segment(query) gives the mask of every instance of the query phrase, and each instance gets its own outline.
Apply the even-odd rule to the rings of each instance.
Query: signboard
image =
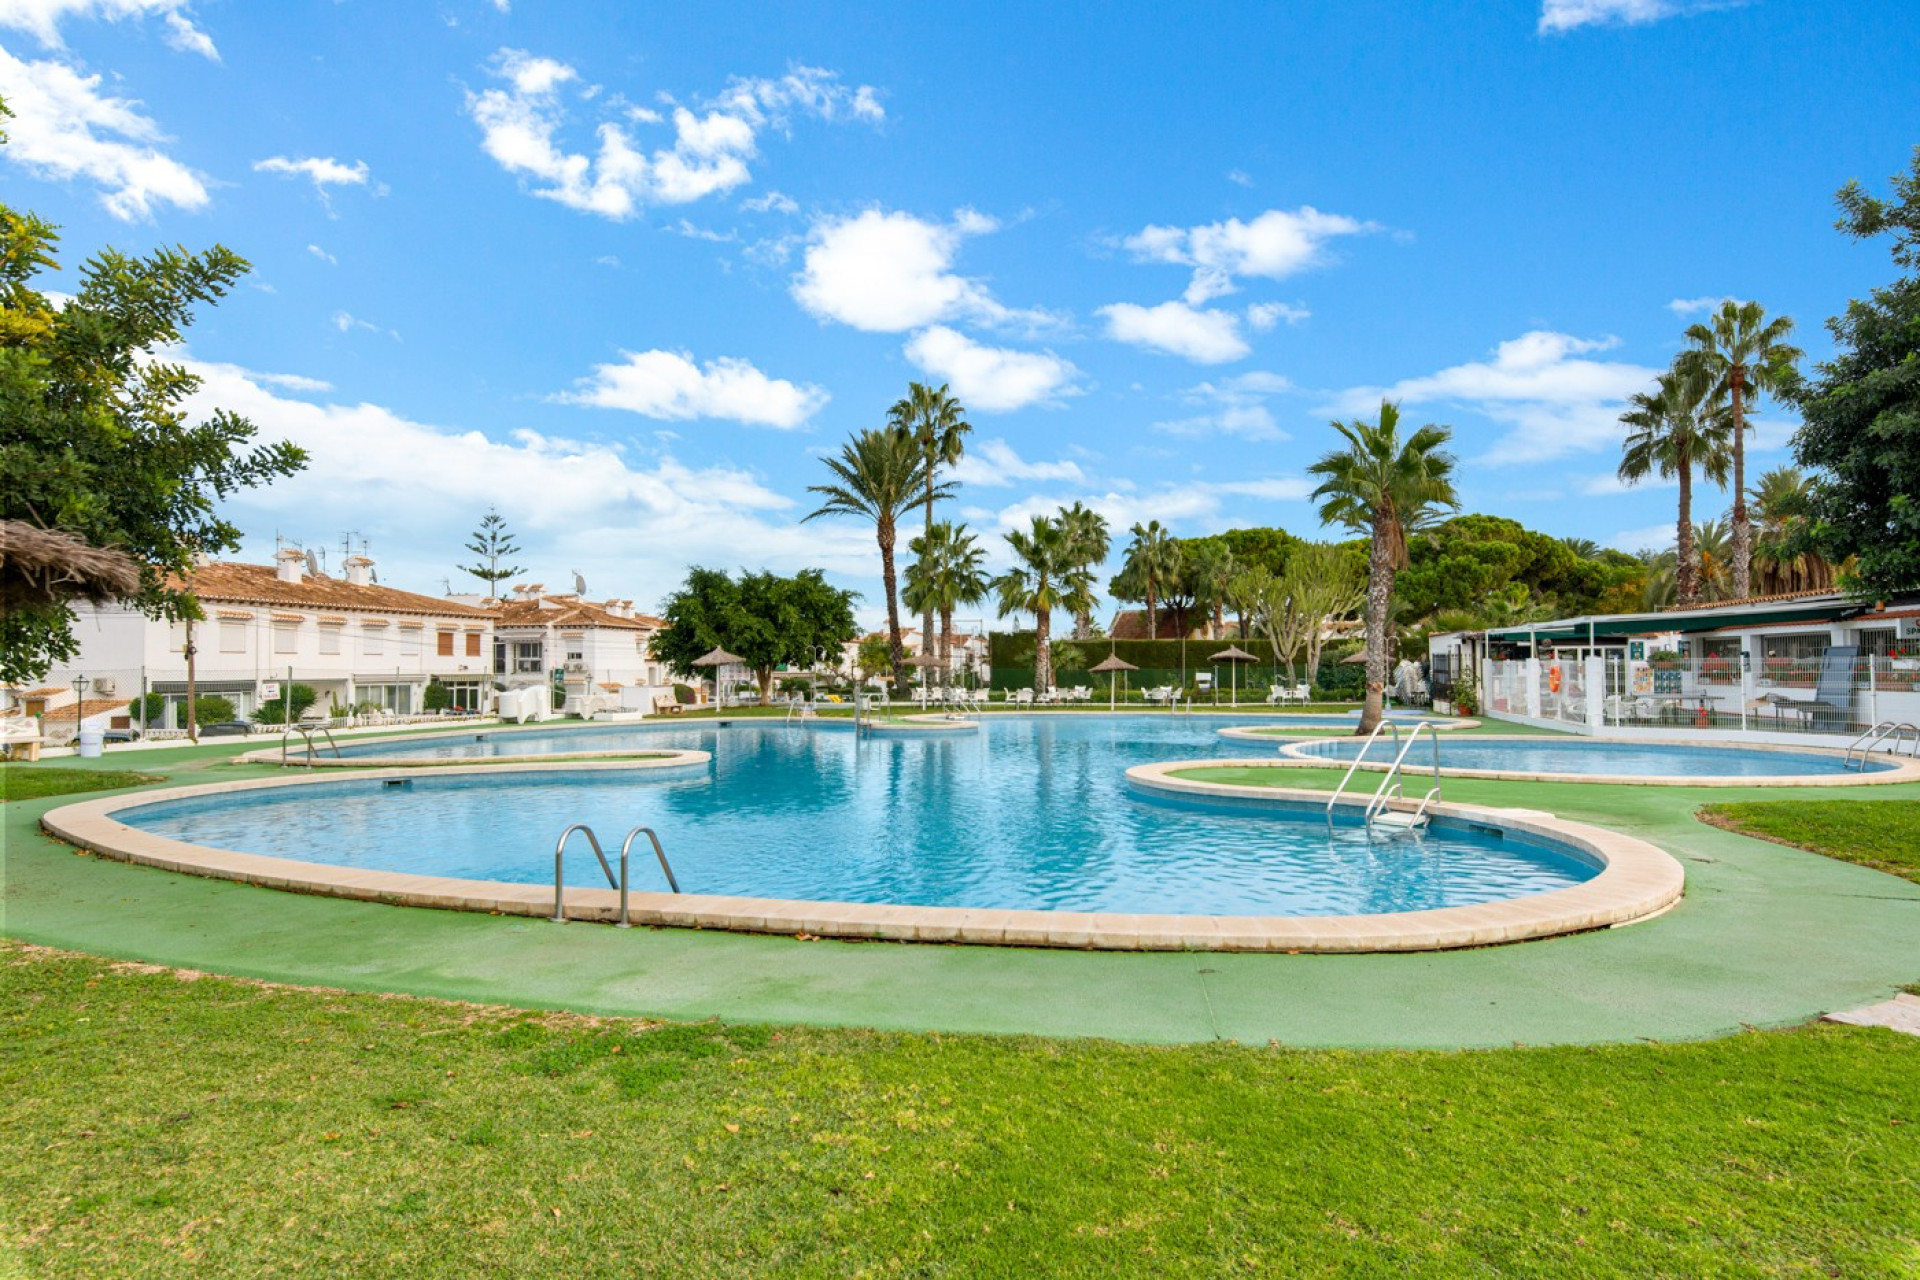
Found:
[[[281,695],[279,681],[264,681],[261,687],[261,696],[263,700],[270,701],[279,699]]]
[[[1643,660],[1645,656],[1645,642],[1640,640],[1631,640],[1629,644],[1629,659],[1636,661]]]

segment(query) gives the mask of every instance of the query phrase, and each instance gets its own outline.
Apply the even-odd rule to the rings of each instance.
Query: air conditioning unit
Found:
[[[116,680],[112,677],[99,677],[94,684],[94,690],[98,695],[110,696],[115,694],[117,687]]]

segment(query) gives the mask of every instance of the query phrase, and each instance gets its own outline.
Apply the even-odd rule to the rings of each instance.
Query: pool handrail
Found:
[[[1377,724],[1357,754],[1327,803],[1326,814],[1330,823],[1336,805],[1346,786],[1363,761],[1383,730],[1391,732],[1393,742],[1396,750],[1400,747],[1399,726],[1389,717],[1383,716],[1382,720]]]
[[[1436,798],[1441,796],[1441,779],[1437,730],[1422,721],[1415,723],[1405,743],[1401,746],[1366,810],[1365,820],[1369,828],[1387,810],[1392,798],[1405,798],[1399,781],[1403,763],[1416,743],[1423,729],[1428,730],[1433,750],[1432,770],[1434,785],[1422,799],[1418,807],[1405,824],[1409,829],[1424,825],[1427,806]]]
[[[673,893],[679,894],[681,890],[666,857],[661,841],[652,827],[642,825],[634,827],[624,838],[620,851],[620,927],[627,927],[628,861],[630,848],[637,837],[644,834],[652,844],[658,862]]]
[[[564,923],[566,919],[564,912],[563,856],[568,840],[576,831],[584,833],[611,886],[624,890],[624,873],[618,881],[592,828],[587,823],[577,822],[564,829],[556,843],[554,857],[555,873],[554,877],[555,891],[554,915],[550,918],[553,922]]]
[[[1843,756],[1842,771],[1855,768],[1855,754],[1858,750],[1858,770],[1865,772],[1872,750],[1884,746],[1889,753],[1897,756],[1899,742],[1911,740],[1915,745],[1909,754],[1920,758],[1920,728],[1911,722],[1881,721],[1854,740],[1847,748]]]

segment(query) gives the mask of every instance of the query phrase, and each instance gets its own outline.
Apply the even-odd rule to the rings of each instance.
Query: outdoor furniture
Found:
[[[1843,732],[1850,721],[1854,694],[1854,669],[1859,653],[1858,645],[1830,646],[1823,649],[1817,685],[1813,699],[1794,699],[1770,692],[1766,697],[1777,708],[1790,708],[1802,716],[1802,725],[1818,732]]]

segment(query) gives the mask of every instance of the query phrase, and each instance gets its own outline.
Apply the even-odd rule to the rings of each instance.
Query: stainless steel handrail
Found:
[[[1920,727],[1908,722],[1895,722],[1890,720],[1878,723],[1851,743],[1843,755],[1843,770],[1854,767],[1856,749],[1859,753],[1858,766],[1863,772],[1872,751],[1891,740],[1892,744],[1887,747],[1889,753],[1897,755],[1897,743],[1911,739],[1915,745],[1909,755],[1920,756]]]
[[[313,738],[316,729],[324,736],[335,757],[339,758],[343,755],[327,724],[313,726],[289,724],[283,731],[280,763],[283,768],[288,766],[287,751],[288,742],[293,733],[297,732],[302,736],[305,747],[305,767],[311,770],[316,749]]]
[[[1399,745],[1399,732],[1398,725],[1390,719],[1383,718],[1368,737],[1361,750],[1356,756],[1330,798],[1326,807],[1326,813],[1330,822],[1336,804],[1348,783],[1359,766],[1365,759],[1375,742],[1383,731],[1390,731],[1396,750]]]
[[[554,856],[555,870],[554,880],[555,890],[555,901],[554,914],[550,919],[554,922],[565,923],[564,906],[563,855],[568,840],[575,831],[584,833],[608,879],[610,887],[624,888],[624,875],[620,880],[616,880],[612,869],[592,828],[584,823],[574,823],[564,830],[556,843]]]
[[[669,864],[661,842],[653,828],[646,826],[637,826],[624,838],[620,852],[621,927],[626,927],[627,910],[628,858],[632,843],[639,836],[645,834],[651,843],[660,866],[672,892],[678,895],[681,891],[674,874]]]
[[[1427,804],[1441,794],[1441,780],[1437,731],[1425,722],[1416,722],[1405,743],[1397,753],[1366,811],[1365,820],[1369,824],[1387,808],[1394,797],[1404,798],[1404,793],[1398,781],[1404,760],[1416,744],[1423,730],[1427,732],[1433,747],[1432,769],[1434,786],[1423,799],[1414,816],[1416,820],[1424,820]]]

